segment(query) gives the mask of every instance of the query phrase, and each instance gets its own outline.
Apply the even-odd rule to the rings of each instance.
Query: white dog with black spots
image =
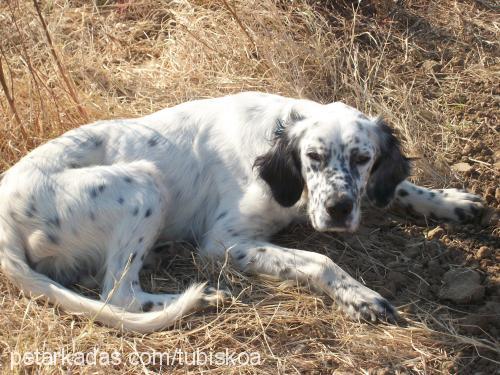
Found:
[[[3,273],[23,291],[33,296],[41,296],[71,312],[82,313],[110,326],[141,332],[149,332],[166,328],[194,309],[220,302],[226,293],[196,284],[180,294],[154,294],[143,291],[139,281],[139,273],[146,258],[159,242],[184,240],[197,244],[202,258],[230,258],[234,266],[243,271],[305,282],[329,295],[353,318],[394,321],[398,313],[388,301],[346,273],[328,257],[314,252],[281,247],[268,242],[271,236],[294,221],[308,217],[317,231],[355,231],[359,225],[361,200],[365,196],[375,205],[383,207],[395,202],[431,219],[442,221],[471,222],[480,216],[484,208],[478,197],[455,189],[429,190],[406,181],[410,168],[391,129],[382,120],[367,117],[354,108],[338,102],[325,105],[314,102],[255,92],[248,92],[225,97],[187,102],[141,118],[101,121],[72,130],[32,151],[4,174],[0,184],[0,259]],[[69,288],[76,283],[100,287],[100,300],[85,297]]]

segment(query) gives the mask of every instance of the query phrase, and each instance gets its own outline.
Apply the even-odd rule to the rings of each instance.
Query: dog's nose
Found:
[[[343,197],[337,201],[332,205],[327,205],[326,209],[329,215],[337,221],[344,221],[351,213],[354,206],[354,202],[352,198],[348,197]]]

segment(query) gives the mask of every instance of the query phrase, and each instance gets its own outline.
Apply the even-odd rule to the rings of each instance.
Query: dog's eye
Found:
[[[306,154],[310,159],[318,162],[322,160],[321,155],[316,152],[312,152],[312,151]]]
[[[370,156],[362,155],[356,155],[354,158],[354,162],[358,165],[364,165],[370,161]]]

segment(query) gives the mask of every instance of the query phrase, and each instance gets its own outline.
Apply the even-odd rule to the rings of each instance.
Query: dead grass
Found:
[[[498,144],[499,23],[493,2],[408,0],[401,7],[388,0],[363,1],[359,9],[356,2],[205,0],[186,1],[135,0],[46,0],[37,8],[32,1],[8,1],[0,3],[0,87],[1,171],[6,169],[33,147],[69,129],[97,119],[138,116],[194,98],[211,97],[246,90],[259,90],[329,102],[340,99],[371,114],[383,114],[399,131],[408,154],[421,158],[415,162],[414,178],[421,183],[438,187],[459,186],[470,180],[452,173],[448,166],[477,132],[490,149]],[[12,352],[47,351],[90,352],[94,349],[121,352],[122,359],[134,352],[204,351],[259,352],[262,363],[256,366],[163,366],[123,363],[104,368],[96,366],[16,366],[14,372],[59,373],[136,373],[140,372],[283,373],[464,373],[493,370],[499,359],[498,328],[466,335],[460,325],[470,308],[444,305],[434,297],[438,280],[432,285],[419,275],[426,272],[412,263],[402,271],[400,266],[409,245],[422,250],[416,265],[433,246],[445,254],[458,248],[451,261],[465,261],[474,244],[451,237],[436,244],[424,240],[422,227],[396,224],[380,213],[371,214],[360,234],[346,238],[315,233],[305,227],[294,227],[277,239],[293,246],[327,253],[357,277],[383,292],[395,268],[404,273],[408,284],[399,286],[391,296],[409,322],[407,328],[351,322],[326,300],[292,284],[247,278],[226,267],[220,274],[213,268],[192,267],[196,260],[181,244],[172,266],[144,276],[154,290],[179,289],[196,279],[220,282],[232,292],[236,300],[216,311],[190,316],[171,330],[144,336],[124,334],[66,314],[46,304],[25,299],[4,278],[0,279],[1,307],[0,364],[8,374]],[[486,244],[498,248],[498,231],[488,228]],[[500,280],[494,268],[482,267],[486,280]],[[499,174],[485,164],[483,172],[495,181]]]

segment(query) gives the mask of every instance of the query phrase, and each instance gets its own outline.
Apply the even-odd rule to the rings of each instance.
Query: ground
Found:
[[[169,330],[145,336],[123,333],[66,313],[41,301],[31,301],[0,275],[1,309],[0,364],[3,371],[49,373],[74,372],[91,373],[184,372],[239,373],[358,373],[497,374],[500,360],[500,250],[498,212],[500,208],[499,89],[499,39],[498,5],[491,0],[461,1],[388,0],[358,1],[191,0],[168,2],[157,0],[57,0],[36,2],[15,0],[0,3],[0,133],[0,171],[5,170],[29,150],[71,128],[99,119],[138,116],[194,98],[210,97],[246,90],[259,90],[327,102],[342,100],[372,115],[383,115],[398,133],[407,154],[414,158],[412,180],[427,187],[462,187],[481,195],[491,210],[480,225],[456,226],[411,219],[407,214],[366,208],[362,228],[354,235],[320,234],[306,225],[292,227],[276,236],[277,243],[327,254],[358,279],[382,293],[396,305],[407,323],[399,326],[381,325],[350,321],[328,298],[309,291],[307,287],[244,276],[225,265],[202,266],[197,260],[195,249],[181,243],[165,250],[169,261],[143,273],[143,282],[155,291],[179,291],[191,282],[209,280],[212,285],[222,285],[232,293],[233,300],[216,309],[193,314]],[[258,354],[260,363],[205,364],[200,367],[153,363],[148,352],[226,352]],[[67,357],[62,367],[27,364],[14,365],[18,354],[38,351],[76,353],[118,353],[121,359],[105,367],[94,365],[91,355],[83,367],[78,359]],[[444,293],[449,283],[460,283],[459,273],[469,270],[475,272],[459,291],[478,281],[469,299],[450,301]],[[139,352],[147,352],[137,364]],[[256,357],[239,357],[243,362]]]

